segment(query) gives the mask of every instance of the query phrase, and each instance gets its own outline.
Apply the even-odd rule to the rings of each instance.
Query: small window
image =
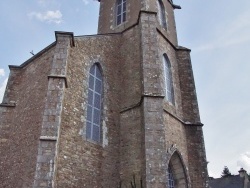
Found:
[[[168,188],[175,188],[175,183],[173,173],[171,168],[169,165],[168,170]]]
[[[119,25],[126,21],[126,9],[127,11],[126,2],[128,0],[117,0],[116,9],[116,25]]]
[[[94,140],[92,141],[100,142],[101,128],[102,100],[102,90],[103,84],[101,72],[99,66],[95,63],[91,68],[89,74],[88,98],[87,111],[87,118],[86,131],[86,135],[87,139]]]
[[[163,4],[162,0],[157,0],[157,4],[158,14],[157,12],[158,19],[160,23],[160,25],[161,25],[165,28],[167,28],[167,26],[165,12],[164,4]]]
[[[171,65],[169,60],[166,54],[164,54],[163,57],[164,74],[165,78],[165,90],[166,98],[170,103],[174,104],[174,96],[173,83],[172,78]]]

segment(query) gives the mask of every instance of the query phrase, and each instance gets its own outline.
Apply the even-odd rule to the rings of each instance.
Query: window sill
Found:
[[[96,147],[98,147],[103,148],[102,143],[103,142],[99,142],[89,139],[88,140],[85,136],[85,141]]]

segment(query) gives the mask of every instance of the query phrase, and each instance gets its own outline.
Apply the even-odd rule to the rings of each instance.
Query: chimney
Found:
[[[239,171],[239,174],[241,178],[242,178],[244,183],[244,187],[242,188],[248,188],[250,183],[248,177],[248,173],[247,175],[246,169],[245,171],[242,167]]]
[[[245,170],[242,168],[238,171],[241,178],[246,176],[247,175],[246,170]]]

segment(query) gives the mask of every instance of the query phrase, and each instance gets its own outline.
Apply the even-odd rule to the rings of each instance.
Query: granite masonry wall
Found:
[[[71,49],[69,57],[68,76],[68,87],[65,91],[64,104],[62,115],[62,122],[57,164],[56,183],[58,187],[117,187],[121,182],[123,186],[129,185],[135,174],[138,181],[141,179],[142,154],[141,141],[141,129],[142,129],[140,108],[135,108],[141,99],[141,75],[140,71],[141,67],[140,56],[139,52],[140,48],[138,26],[122,34],[104,35],[97,36],[79,37],[75,37],[75,47]],[[104,88],[102,134],[102,139],[101,143],[94,143],[93,141],[87,140],[85,135],[87,90],[88,86],[88,74],[90,67],[95,63],[99,63],[103,72],[104,84]]]
[[[180,47],[177,53],[177,59],[179,67],[180,75],[179,73],[182,97],[183,119],[185,123],[186,134],[187,138],[188,159],[189,167],[189,173],[191,181],[191,185],[194,187],[208,187],[207,164],[205,151],[205,147],[202,128],[203,124],[200,121],[199,111],[197,98],[196,93],[194,80],[190,55],[190,50]]]
[[[47,89],[48,81],[48,74],[50,69],[54,51],[54,47],[52,45],[49,49],[45,49],[43,53],[34,59],[32,59],[20,66],[10,66],[10,74],[3,102],[0,106],[0,149],[1,153],[0,158],[0,180],[1,184],[0,187],[8,188],[12,188],[16,187],[21,188],[31,188],[33,184],[36,166],[36,158],[38,150],[38,140],[41,129],[42,117]]]
[[[67,71],[68,53],[70,48],[74,46],[73,33],[59,32],[55,32],[56,40],[56,44],[50,71],[48,75],[48,87],[46,95],[45,108],[43,114],[42,128],[40,135],[38,148],[36,168],[35,178],[33,188],[54,187],[55,182],[54,178],[54,174],[56,170],[56,162],[58,150],[58,141],[60,137],[61,115],[64,95],[64,91],[67,86],[67,77],[66,79]]]
[[[167,170],[169,162],[174,168],[174,173],[178,180],[177,187],[183,187],[202,188],[207,186],[207,177],[206,160],[202,128],[200,120],[190,57],[190,50],[178,46],[174,18],[173,8],[169,1],[164,1],[166,12],[168,27],[163,29],[157,21],[156,1],[150,0],[134,1],[128,0],[127,14],[127,22],[118,27],[115,26],[115,0],[105,1],[101,0],[98,35],[73,37],[73,33],[61,32],[56,32],[56,42],[27,62],[19,67],[11,66],[11,72],[3,102],[0,106],[0,151],[6,151],[0,157],[0,177],[3,187],[43,188],[48,187],[65,188],[69,187],[104,188],[129,187],[134,176],[137,185],[143,184],[144,188],[165,188],[167,180]],[[96,62],[101,68],[103,79],[103,107],[101,137],[101,141],[97,143],[86,139],[86,122],[89,70]],[[175,100],[174,104],[170,104],[165,98],[163,67],[163,54],[167,54],[171,64]]]
[[[140,19],[141,34],[142,62],[143,86],[143,94],[144,98],[143,103],[143,119],[145,139],[143,142],[145,143],[145,179],[144,186],[149,187],[155,187],[162,188],[166,187],[166,183],[167,179],[166,175],[167,167],[166,163],[165,142],[165,138],[163,120],[163,115],[162,117],[163,109],[164,91],[160,72],[161,68],[161,64],[158,60],[157,38],[156,25],[156,14],[153,12],[142,12]]]
[[[118,90],[119,92],[120,72],[119,65],[121,61],[118,51],[121,35],[110,35],[105,36],[75,37],[75,47],[70,50],[68,62],[68,87],[65,91],[62,113],[61,127],[59,145],[56,175],[56,183],[57,187],[116,187],[119,183],[119,99]],[[98,63],[102,70],[104,84],[102,124],[102,141],[98,143],[86,139],[86,118],[88,87],[88,77],[90,68],[94,63]]]
[[[138,186],[139,185],[144,172],[143,168],[145,167],[143,157],[144,157],[143,138],[143,124],[142,117],[143,115],[141,106],[142,102],[142,91],[141,50],[140,26],[136,26],[127,31],[123,33],[122,37],[121,56],[123,60],[121,68],[121,76],[120,99],[121,103],[120,116],[120,174],[123,187],[128,187],[135,176],[135,180]]]
[[[116,10],[115,8],[116,4],[116,0],[108,0],[110,1],[101,0],[100,3],[99,21],[98,28],[98,33],[101,34],[109,33],[120,32],[127,28],[132,26],[132,25],[136,24],[138,20],[138,16],[141,9],[141,1],[127,0],[127,13],[126,20],[127,20],[125,23],[118,26],[116,24],[116,19],[115,14],[116,16]]]

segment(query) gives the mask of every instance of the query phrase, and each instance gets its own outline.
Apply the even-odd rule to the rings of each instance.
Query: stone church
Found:
[[[202,128],[200,119],[190,56],[190,49],[178,45],[174,15],[174,10],[181,8],[170,0],[100,0],[100,8],[98,34],[85,36],[76,36],[71,32],[55,32],[55,41],[50,45],[19,66],[10,65],[10,74],[4,97],[0,107],[0,188],[129,188],[133,187],[154,188],[207,188],[207,165]]]

